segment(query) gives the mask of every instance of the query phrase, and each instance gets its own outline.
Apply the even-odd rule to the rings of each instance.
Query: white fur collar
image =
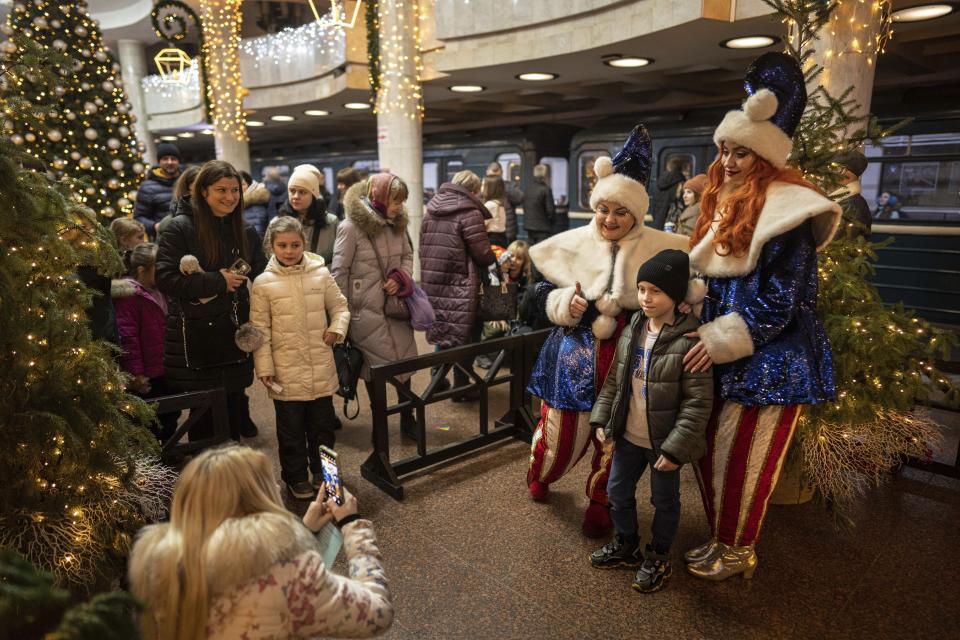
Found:
[[[764,245],[773,238],[797,227],[808,219],[812,220],[814,237],[818,251],[829,243],[837,229],[841,218],[841,207],[812,189],[803,186],[775,181],[770,187],[747,253],[742,256],[718,255],[712,243],[714,232],[712,228],[690,253],[692,270],[707,276],[720,277],[735,277],[748,274],[755,268]]]
[[[619,242],[620,246],[614,267],[612,257],[612,243],[602,237],[596,226],[596,220],[592,219],[589,224],[553,236],[530,248],[531,259],[538,270],[551,282],[559,287],[571,287],[580,281],[584,297],[591,301],[598,301],[605,293],[613,269],[612,298],[623,308],[638,309],[635,280],[638,269],[646,261],[665,248],[687,250],[687,237],[677,234],[667,233],[638,224]]]

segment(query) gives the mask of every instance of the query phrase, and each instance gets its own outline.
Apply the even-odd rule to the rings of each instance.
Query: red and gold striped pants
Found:
[[[699,462],[696,469],[706,514],[713,536],[723,543],[732,546],[750,546],[758,540],[771,494],[778,480],[802,409],[801,405],[747,407],[734,402],[717,399],[707,430],[707,453]]]

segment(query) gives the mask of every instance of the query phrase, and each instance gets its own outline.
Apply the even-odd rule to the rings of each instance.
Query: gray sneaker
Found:
[[[667,581],[672,574],[672,566],[667,555],[655,554],[648,545],[644,555],[644,560],[635,577],[632,588],[640,593],[652,593],[658,591],[664,587]]]

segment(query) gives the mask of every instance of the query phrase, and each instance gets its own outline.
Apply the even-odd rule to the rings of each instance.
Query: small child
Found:
[[[268,395],[274,400],[282,477],[293,497],[300,499],[313,498],[322,481],[319,445],[334,447],[336,419],[332,399],[339,386],[332,347],[345,339],[350,321],[349,305],[320,256],[305,251],[306,239],[302,224],[293,216],[280,216],[270,222],[264,235],[264,249],[272,255],[265,271],[253,282],[250,320],[263,335],[263,342],[254,354],[256,375],[268,389]],[[308,464],[313,476],[313,483],[308,482]]]
[[[127,250],[131,250],[145,242],[145,230],[143,224],[132,218],[115,218],[110,225],[110,230],[117,239],[118,248],[121,253]]]
[[[711,372],[691,373],[684,370],[683,357],[697,341],[684,335],[696,331],[699,324],[693,314],[680,314],[676,308],[684,299],[688,285],[689,261],[685,252],[669,249],[660,252],[641,266],[637,274],[638,300],[641,306],[619,339],[613,367],[616,375],[609,375],[591,414],[591,424],[596,427],[598,440],[615,439],[612,467],[607,488],[616,538],[591,555],[591,563],[595,568],[639,567],[632,587],[638,591],[649,594],[662,588],[672,571],[668,555],[679,524],[680,510],[680,465],[698,460],[706,451],[705,433],[712,406],[713,380]],[[642,553],[637,529],[636,486],[648,464],[651,468],[651,501],[655,508],[651,530],[653,539]]]
[[[166,319],[168,306],[164,295],[155,288],[155,265],[157,253],[157,245],[153,243],[143,243],[122,252],[126,275],[121,282],[127,287],[115,287],[114,308],[122,352],[120,363],[123,370],[135,376],[129,388],[138,395],[148,398],[166,395],[167,391],[164,375],[163,355]],[[157,437],[163,443],[172,436],[177,424],[177,415],[165,414],[160,416],[160,430]]]

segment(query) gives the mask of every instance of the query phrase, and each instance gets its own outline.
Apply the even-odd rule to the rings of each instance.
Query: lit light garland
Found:
[[[151,75],[141,78],[141,87],[146,94],[160,95],[164,99],[178,99],[181,103],[200,95],[200,80],[199,63],[197,59],[193,59],[190,64],[181,75],[178,82],[170,82],[158,75]]]
[[[248,91],[242,86],[239,55],[240,31],[242,25],[241,0],[200,0],[200,14],[205,36],[204,51],[207,62],[207,101],[211,108],[212,123],[216,129],[232,136],[239,141],[248,141],[245,112],[243,106],[243,100]]]
[[[890,0],[845,0],[854,5],[851,11],[844,11],[844,0],[837,0],[837,8],[832,14],[829,28],[832,36],[836,38],[838,31],[852,36],[846,48],[838,51],[827,50],[824,55],[828,59],[835,54],[838,58],[844,55],[858,54],[865,55],[868,65],[873,65],[876,57],[885,52],[885,46],[891,40],[893,33],[892,5]],[[864,37],[862,33],[871,28],[871,23],[877,25],[877,32],[871,37]],[[863,10],[869,6],[869,15],[865,15]],[[846,21],[841,25],[841,18]]]
[[[400,113],[405,117],[423,119],[424,110],[421,79],[423,66],[421,54],[420,13],[418,0],[393,0],[385,9],[382,4],[378,4],[379,50],[378,66],[379,70],[378,87],[375,104],[375,113],[380,114]],[[412,8],[412,20],[407,20],[407,5]],[[390,25],[388,34],[383,31],[385,23]],[[412,45],[412,56],[404,52]],[[389,11],[389,21],[384,19]]]
[[[244,40],[240,43],[239,48],[242,53],[249,57],[255,69],[262,64],[271,62],[275,65],[288,64],[306,52],[314,50],[322,54],[342,50],[345,46],[345,37],[343,29],[330,15],[324,15],[317,21],[298,27],[285,29],[278,33]]]

